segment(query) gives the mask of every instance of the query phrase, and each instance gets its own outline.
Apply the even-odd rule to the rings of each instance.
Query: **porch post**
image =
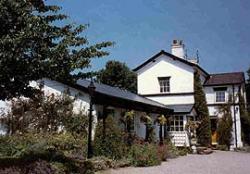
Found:
[[[88,145],[87,154],[87,158],[92,158],[93,154],[92,141],[92,116],[93,106],[93,102],[94,92],[96,87],[95,87],[93,82],[91,78],[91,81],[88,87],[90,98],[89,116],[89,120],[88,135]]]

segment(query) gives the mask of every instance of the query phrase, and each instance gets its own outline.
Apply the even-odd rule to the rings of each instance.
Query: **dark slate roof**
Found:
[[[210,76],[206,82],[205,81],[204,86],[222,85],[239,84],[243,83],[245,82],[244,73],[242,72],[233,72],[229,73],[225,73],[215,74],[210,74]]]
[[[133,69],[133,71],[137,71],[148,64],[148,63],[152,62],[161,55],[162,55],[162,54],[167,56],[175,60],[177,60],[183,63],[196,68],[203,72],[204,74],[208,76],[209,74],[202,68],[197,64],[191,62],[182,58],[175,56],[163,50],[161,50],[161,51],[143,63],[137,67]]]
[[[131,101],[136,101],[134,102],[142,103],[148,105],[154,106],[159,108],[168,109],[170,110],[168,111],[173,111],[167,107],[167,106],[152,100],[146,98],[133,93],[126,90],[123,90],[119,88],[95,82],[94,84],[96,88],[95,91],[112,97],[115,97]],[[90,81],[85,79],[82,79],[77,81],[77,85],[79,85],[85,88],[88,88]]]
[[[190,113],[192,110],[194,105],[192,104],[182,104],[180,105],[167,105],[167,107],[174,110],[174,113]]]

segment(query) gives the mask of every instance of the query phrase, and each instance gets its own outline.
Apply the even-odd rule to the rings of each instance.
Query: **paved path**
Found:
[[[114,169],[104,172],[104,174],[250,174],[250,153],[232,152],[228,152],[216,151],[212,154],[208,155],[190,155],[169,160],[167,162],[163,162],[160,166],[153,167],[139,168],[130,167],[128,168]]]

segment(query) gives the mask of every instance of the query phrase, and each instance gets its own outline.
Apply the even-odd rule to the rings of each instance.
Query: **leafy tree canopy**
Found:
[[[102,49],[113,44],[112,42],[103,42],[93,45],[89,45],[87,38],[82,36],[82,34],[88,26],[86,25],[62,24],[68,17],[65,15],[59,13],[60,7],[52,5],[48,5],[42,0],[1,0],[0,3],[0,65],[0,99],[10,98],[22,95],[27,96],[32,95],[34,91],[29,85],[29,81],[39,79],[43,77],[47,77],[56,80],[71,82],[73,82],[79,78],[88,76],[91,73],[85,73],[71,74],[76,69],[82,69],[90,66],[92,58],[101,57],[110,54]]]
[[[129,67],[124,63],[122,63],[118,61],[108,61],[106,64],[105,68],[103,69],[98,73],[97,80],[101,82],[102,83],[112,86],[119,87],[119,88],[128,90],[135,93],[137,92],[137,78],[135,73],[129,69]]]

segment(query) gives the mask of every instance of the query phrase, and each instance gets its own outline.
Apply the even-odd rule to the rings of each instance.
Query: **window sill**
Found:
[[[226,103],[226,101],[220,102],[215,101],[216,104],[222,104]]]

